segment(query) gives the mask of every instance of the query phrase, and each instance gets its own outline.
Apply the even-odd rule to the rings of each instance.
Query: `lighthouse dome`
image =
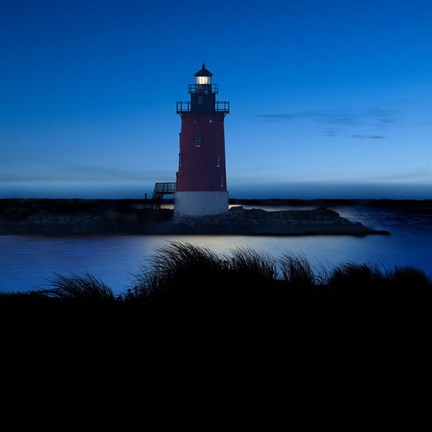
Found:
[[[194,74],[195,77],[200,76],[211,77],[213,74],[205,68],[205,64],[202,64],[202,66],[201,70],[200,70]]]
[[[205,64],[203,64],[201,70],[197,72],[194,74],[195,78],[195,83],[199,85],[204,85],[211,84],[211,78],[213,74],[205,68]]]

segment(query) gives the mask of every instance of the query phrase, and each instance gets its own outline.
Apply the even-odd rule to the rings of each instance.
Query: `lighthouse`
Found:
[[[218,91],[218,85],[212,83],[212,74],[203,64],[201,69],[195,75],[195,83],[188,85],[190,101],[177,101],[176,112],[181,116],[181,127],[179,143],[179,155],[178,170],[176,174],[176,190],[174,198],[174,211],[176,216],[201,216],[222,214],[228,211],[228,198],[225,157],[225,145],[224,122],[225,117],[229,112],[229,101],[216,101],[216,95]]]

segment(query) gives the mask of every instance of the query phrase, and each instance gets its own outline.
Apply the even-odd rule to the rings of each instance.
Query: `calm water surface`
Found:
[[[257,236],[168,236],[154,235],[98,236],[0,236],[0,291],[6,292],[17,291],[25,291],[48,287],[51,279],[57,274],[68,275],[75,273],[89,272],[106,282],[117,293],[125,292],[133,282],[133,275],[137,273],[141,266],[149,264],[152,258],[159,248],[173,241],[189,242],[199,246],[205,246],[219,253],[226,253],[238,247],[251,247],[260,252],[264,252],[276,257],[286,254],[306,257],[314,266],[318,272],[343,263],[352,262],[376,265],[389,270],[396,266],[411,265],[423,270],[432,278],[432,215],[408,215],[398,211],[359,206],[331,207],[351,221],[358,221],[371,228],[390,230],[391,236],[374,235],[365,237],[343,236],[311,236],[279,237]],[[267,210],[289,209],[289,207],[266,207]]]

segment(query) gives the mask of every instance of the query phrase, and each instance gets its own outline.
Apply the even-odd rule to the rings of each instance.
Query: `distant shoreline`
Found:
[[[344,198],[337,199],[333,198],[311,199],[294,199],[276,198],[254,199],[244,199],[230,198],[230,204],[243,204],[252,205],[256,204],[265,205],[279,205],[300,206],[309,205],[318,206],[325,205],[330,206],[353,205],[359,205],[383,207],[394,206],[398,207],[405,206],[429,206],[432,210],[432,199],[415,200],[413,199],[387,199],[383,198],[379,199],[342,199]]]
[[[324,204],[328,206],[335,205],[350,205],[387,206],[417,206],[419,205],[432,207],[432,198],[428,199],[400,199],[378,198],[321,198],[309,199],[287,198],[238,198],[234,197],[229,199],[229,205],[250,205],[301,206],[307,205],[316,206],[320,206]],[[77,198],[0,198],[0,209],[6,205],[17,203],[30,203],[39,204],[76,202],[89,203],[93,202],[104,203],[152,204],[153,200],[146,198]],[[170,198],[163,199],[163,204],[173,204],[174,200]]]

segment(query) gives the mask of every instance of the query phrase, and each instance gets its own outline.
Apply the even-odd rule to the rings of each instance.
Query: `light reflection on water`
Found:
[[[389,270],[396,266],[411,265],[423,270],[432,278],[432,226],[431,215],[406,215],[392,210],[358,206],[346,207],[332,208],[351,221],[358,221],[371,228],[390,230],[391,236],[374,235],[365,237],[343,236],[293,236],[283,237],[261,236],[162,236],[158,235],[92,236],[0,236],[0,291],[26,291],[49,286],[49,281],[56,273],[64,275],[86,271],[102,279],[117,293],[124,292],[133,282],[133,274],[137,273],[142,265],[148,264],[159,248],[172,241],[189,242],[198,246],[208,247],[218,253],[228,253],[237,247],[250,247],[278,258],[283,254],[305,256],[318,272],[348,262],[364,263],[372,265],[377,265]],[[267,210],[289,209],[294,207],[274,207]]]

